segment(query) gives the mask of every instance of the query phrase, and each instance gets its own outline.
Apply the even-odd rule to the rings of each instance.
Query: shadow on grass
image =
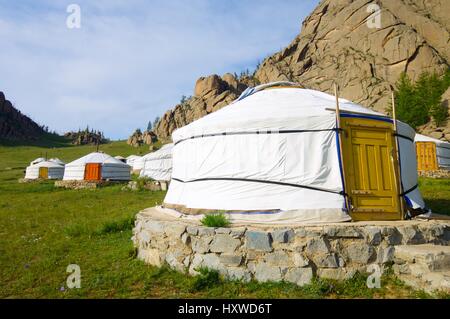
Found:
[[[12,140],[0,139],[0,145],[3,146],[13,147],[22,146],[32,146],[48,148],[56,148],[69,147],[73,146],[71,143],[70,139],[63,136],[58,135],[49,133],[45,133],[34,140],[30,139],[22,140]]]
[[[442,199],[426,199],[426,205],[431,209],[433,213],[450,216],[450,199],[444,199],[440,198]]]

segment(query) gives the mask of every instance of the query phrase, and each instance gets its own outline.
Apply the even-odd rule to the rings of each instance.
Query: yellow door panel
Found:
[[[418,170],[423,171],[430,171],[437,170],[438,168],[436,149],[436,144],[432,142],[416,142],[416,152],[417,156]]]
[[[48,179],[48,168],[46,167],[40,167],[39,170],[39,178],[44,179]]]
[[[345,131],[342,135],[343,158],[347,191],[351,205],[350,214],[354,220],[391,220],[402,219],[398,193],[398,176],[396,156],[396,145],[393,133],[393,128],[391,123],[369,119],[351,118],[341,118],[341,128]]]

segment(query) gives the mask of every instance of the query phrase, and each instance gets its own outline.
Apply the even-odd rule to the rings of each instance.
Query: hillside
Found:
[[[406,72],[413,80],[423,71],[436,72],[441,75],[450,65],[450,20],[447,15],[450,10],[450,2],[445,0],[418,1],[414,0],[378,0],[381,10],[381,28],[369,28],[366,22],[372,13],[367,11],[367,6],[374,1],[364,0],[323,0],[304,22],[300,33],[285,49],[265,59],[257,69],[252,79],[252,83],[264,83],[283,80],[298,82],[309,88],[331,93],[334,80],[338,83],[343,97],[379,111],[384,112],[389,103],[390,85],[394,85],[402,72]],[[250,82],[242,82],[232,76],[226,75],[221,78],[217,76],[198,79],[195,89],[194,96],[166,113],[158,124],[155,130],[159,137],[167,138],[173,130],[222,107],[235,98]],[[448,123],[445,127],[436,128],[431,125],[424,127],[427,132],[439,132],[442,139],[446,133],[450,137],[450,127]]]
[[[45,133],[44,129],[28,117],[15,108],[10,101],[5,99],[4,93],[0,91],[0,140],[7,140],[11,141],[18,140],[36,140]]]

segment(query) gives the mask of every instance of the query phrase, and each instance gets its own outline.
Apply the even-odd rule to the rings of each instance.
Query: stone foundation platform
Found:
[[[351,278],[357,271],[366,272],[369,264],[378,264],[382,270],[385,265],[396,264],[395,247],[425,244],[440,245],[450,245],[450,221],[429,220],[388,222],[361,222],[319,225],[301,225],[289,227],[265,226],[248,226],[238,225],[228,228],[214,228],[202,226],[199,222],[177,218],[163,213],[160,208],[150,208],[138,213],[132,238],[138,250],[138,257],[151,265],[160,266],[166,263],[172,268],[195,275],[199,266],[217,270],[226,278],[247,281],[254,279],[261,282],[282,280],[302,285],[309,283],[314,276],[339,280]]]
[[[117,181],[87,181],[83,180],[77,181],[69,181],[59,180],[55,182],[55,187],[65,188],[72,189],[96,189],[96,188],[108,186],[113,185],[126,183],[126,180],[125,182]]]
[[[421,177],[436,178],[438,179],[443,178],[450,178],[450,170],[448,170],[442,169],[444,170],[428,171],[418,171],[418,175]]]

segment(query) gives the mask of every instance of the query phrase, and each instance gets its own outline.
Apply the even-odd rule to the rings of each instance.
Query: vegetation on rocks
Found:
[[[217,213],[213,213],[205,215],[201,220],[201,222],[204,226],[213,227],[228,227],[230,223],[224,213],[219,212]]]
[[[403,121],[416,128],[427,123],[432,119],[436,126],[440,126],[448,117],[448,106],[442,103],[441,97],[450,86],[450,70],[448,70],[444,76],[440,77],[435,73],[432,74],[425,72],[420,75],[414,84],[406,73],[402,73],[396,85],[395,97],[396,103],[396,110],[398,119]]]

